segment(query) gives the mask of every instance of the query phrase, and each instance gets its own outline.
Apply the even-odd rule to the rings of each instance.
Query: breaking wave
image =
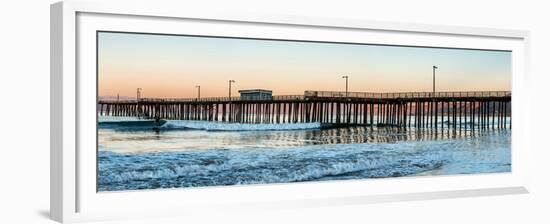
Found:
[[[110,128],[118,130],[134,130],[138,129],[149,130],[156,128],[160,130],[175,130],[190,129],[212,131],[265,131],[288,130],[298,130],[317,129],[321,128],[321,123],[317,122],[309,123],[291,123],[269,124],[232,123],[226,122],[201,121],[185,120],[162,120],[158,123],[153,120],[129,118],[109,119],[101,119],[98,123],[100,128]]]
[[[98,191],[107,191],[191,187],[221,186],[227,185],[282,183],[309,181],[340,180],[407,176],[507,172],[511,172],[511,130],[496,130],[473,132],[463,132],[456,137],[446,129],[434,135],[413,129],[403,132],[391,129],[376,129],[362,127],[322,129],[320,123],[294,124],[246,124],[200,121],[184,121],[164,120],[158,129],[167,131],[154,132],[149,130],[159,125],[151,120],[102,120],[98,134]],[[191,130],[206,130],[215,132],[195,131]],[[246,130],[259,130],[255,132]]]
[[[398,150],[394,148],[395,144],[388,144],[378,145],[376,151],[372,144],[345,144],[337,147],[322,145],[313,145],[295,148],[281,149],[265,149],[249,150],[227,149],[204,150],[134,154],[128,154],[105,151],[99,151],[99,181],[100,191],[185,187],[270,183],[280,183],[317,180],[335,180],[365,178],[392,177],[411,175],[437,168],[443,165],[446,161],[437,153],[418,152]]]
[[[269,131],[278,130],[293,130],[316,129],[321,128],[321,123],[296,123],[274,124],[259,124],[237,123],[220,122],[200,121],[189,121],[173,120],[169,120],[159,128],[164,129],[195,129],[211,131],[262,131],[271,130]]]

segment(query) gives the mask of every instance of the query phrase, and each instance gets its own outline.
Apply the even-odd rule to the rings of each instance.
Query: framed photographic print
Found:
[[[528,35],[527,31],[312,18],[189,10],[177,5],[141,5],[64,1],[51,7],[51,123],[51,217],[62,222],[123,217],[141,210],[137,218],[221,210],[250,210],[358,203],[521,193],[527,193],[528,124],[527,57]]]

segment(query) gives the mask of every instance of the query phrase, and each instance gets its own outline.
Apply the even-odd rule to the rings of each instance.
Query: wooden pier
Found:
[[[242,99],[238,97],[226,97],[171,99],[143,98],[136,100],[98,100],[98,114],[102,116],[127,116],[179,120],[194,120],[247,123],[300,123],[319,122],[324,124],[343,125],[387,126],[405,128],[456,129],[464,129],[511,128],[511,91],[453,92],[437,92],[383,93],[312,91],[305,91],[304,95],[274,96],[270,99]]]

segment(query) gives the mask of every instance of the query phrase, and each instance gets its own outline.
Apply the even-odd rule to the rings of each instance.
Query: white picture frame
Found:
[[[218,210],[243,211],[261,209],[292,208],[325,205],[334,205],[458,197],[528,193],[530,144],[527,139],[529,129],[528,54],[529,32],[521,30],[514,30],[366,21],[326,18],[256,14],[210,10],[196,10],[184,7],[182,3],[149,3],[135,4],[124,1],[64,1],[51,5],[51,80],[50,199],[51,217],[57,221],[67,223],[91,220],[100,220],[121,218],[132,214],[135,218],[210,212]],[[87,119],[91,112],[95,114],[95,71],[90,61],[95,58],[94,32],[105,29],[141,32],[182,33],[175,27],[184,27],[187,31],[207,35],[247,36],[267,38],[277,38],[333,40],[348,42],[364,42],[388,44],[486,49],[506,49],[512,51],[512,87],[514,102],[512,109],[514,128],[512,135],[512,172],[500,174],[460,175],[453,176],[388,178],[372,180],[339,181],[241,186],[107,193],[97,193],[94,183],[95,158],[90,158],[90,147],[95,149],[95,120]],[[240,33],[235,31],[238,26],[246,26],[248,31]],[[371,33],[372,39],[359,39],[365,32]]]

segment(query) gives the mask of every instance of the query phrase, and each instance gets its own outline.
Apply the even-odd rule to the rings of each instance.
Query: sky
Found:
[[[511,87],[511,52],[475,50],[372,45],[249,39],[166,35],[162,34],[147,34],[98,32],[98,93],[99,97],[117,96],[135,97],[137,88],[141,88],[142,97],[154,97],[177,98],[197,97],[197,84],[201,86],[201,97],[219,97],[228,95],[228,80],[236,80],[232,85],[232,96],[237,96],[240,89],[268,89],[273,91],[273,95],[300,95],[307,90],[345,91],[345,75],[349,77],[349,92],[432,92],[432,66],[437,66],[436,75],[436,91],[509,91]]]

